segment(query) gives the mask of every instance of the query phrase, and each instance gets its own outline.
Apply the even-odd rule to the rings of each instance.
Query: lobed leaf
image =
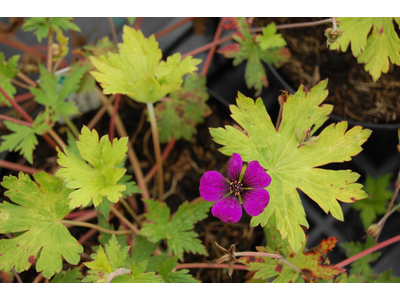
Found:
[[[197,238],[198,234],[191,230],[194,228],[194,223],[195,223],[207,217],[207,213],[212,205],[212,203],[206,202],[197,203],[189,206],[188,202],[183,203],[170,221],[170,210],[164,203],[160,203],[153,200],[143,200],[149,205],[149,211],[146,215],[146,218],[154,223],[144,223],[140,234],[147,237],[150,242],[156,243],[164,239],[167,239],[167,244],[170,252],[177,256],[182,261],[184,252],[189,252],[207,255],[206,249]]]
[[[199,283],[199,281],[194,278],[191,274],[186,274],[190,271],[186,269],[183,269],[178,271],[172,272],[173,269],[178,265],[177,258],[170,258],[165,261],[165,263],[161,262],[160,260],[157,266],[157,271],[162,280],[166,283]]]
[[[96,67],[97,71],[90,72],[93,76],[101,85],[105,94],[114,94],[118,93],[127,95],[138,102],[151,103],[158,101],[168,94],[178,90],[183,82],[182,76],[186,74],[190,74],[197,70],[197,66],[201,61],[188,56],[181,61],[181,54],[177,53],[168,57],[166,61],[161,61],[162,53],[153,35],[146,39],[141,31],[137,31],[129,26],[124,26],[123,31],[123,43],[118,45],[119,53],[109,53],[108,56],[90,57],[92,64]]]
[[[145,272],[147,267],[147,261],[145,261],[137,265],[134,263],[132,264],[131,269],[132,274],[128,275],[122,275],[117,277],[112,280],[113,283],[163,283],[163,280],[156,276],[154,272]]]
[[[11,83],[11,79],[17,75],[19,71],[17,68],[18,66],[18,61],[21,55],[13,55],[7,62],[5,59],[4,53],[0,51],[0,85],[7,94],[13,99],[16,92],[16,87]],[[5,97],[1,92],[0,94],[0,104],[4,103],[9,107],[11,107],[11,104]]]
[[[237,100],[237,106],[231,106],[232,118],[245,130],[247,135],[229,125],[224,128],[209,128],[215,142],[225,146],[219,150],[224,154],[230,156],[234,153],[239,153],[244,161],[258,161],[263,168],[267,169],[272,179],[271,184],[268,188],[270,195],[270,201],[264,212],[251,220],[251,226],[266,225],[272,215],[276,215],[276,225],[281,234],[283,239],[288,237],[289,243],[295,252],[299,251],[305,239],[304,233],[300,226],[308,227],[304,209],[296,189],[300,189],[319,205],[326,213],[330,212],[337,220],[343,220],[343,214],[338,201],[350,203],[367,197],[360,184],[355,183],[359,175],[348,170],[327,170],[316,167],[330,163],[348,161],[362,150],[361,145],[366,141],[370,134],[370,130],[357,126],[347,131],[347,121],[329,125],[320,133],[319,138],[314,145],[304,145],[299,148],[300,142],[296,131],[303,133],[314,125],[311,135],[326,121],[332,109],[331,105],[320,105],[327,96],[326,86],[328,80],[324,80],[306,93],[302,85],[296,94],[289,97],[283,107],[282,120],[278,131],[276,131],[261,99],[254,101],[239,93]]]
[[[400,39],[395,30],[393,22],[393,18],[385,17],[344,17],[342,18],[337,18],[338,23],[338,27],[343,33],[338,42],[331,45],[329,49],[336,50],[346,51],[350,43],[352,52],[357,59],[358,63],[365,63],[365,70],[369,72],[375,82],[378,80],[382,73],[387,73],[389,70],[389,59],[392,64],[400,65]],[[398,22],[398,18],[394,19]]]
[[[202,123],[205,117],[211,113],[211,109],[205,103],[209,97],[206,87],[206,78],[195,73],[187,76],[181,89],[180,90],[170,94],[170,97],[161,102],[156,105],[154,110],[156,116],[160,142],[169,142],[173,137],[177,139],[183,138],[188,141],[189,141],[194,134],[196,134],[196,125]]]
[[[34,33],[37,37],[38,41],[41,42],[43,38],[48,37],[51,27],[54,31],[58,31],[59,29],[68,30],[81,31],[77,25],[72,22],[73,17],[33,17],[25,20],[22,29],[25,31],[34,31]]]
[[[63,167],[55,175],[64,179],[67,184],[66,186],[74,190],[69,196],[71,200],[70,205],[71,208],[88,205],[92,199],[95,208],[103,201],[103,197],[107,197],[109,201],[116,203],[122,195],[122,191],[126,190],[126,186],[117,184],[127,170],[116,167],[126,155],[128,138],[124,137],[120,139],[114,138],[112,145],[107,135],[102,137],[100,141],[96,130],[90,131],[85,125],[77,142],[78,148],[82,158],[90,163],[90,165],[85,162],[66,149],[64,149],[65,154],[58,149],[59,158],[58,161],[59,165]]]
[[[361,202],[356,202],[351,204],[351,207],[359,211],[360,211],[360,217],[365,228],[367,228],[373,223],[377,216],[385,214],[387,207],[388,201],[392,198],[393,192],[389,188],[391,184],[390,181],[393,174],[389,173],[378,177],[376,180],[367,173],[364,187],[364,191],[370,196]]]
[[[5,202],[0,205],[0,233],[12,233],[24,232],[20,235],[12,239],[0,239],[0,268],[7,271],[14,267],[17,272],[27,271],[36,259],[36,270],[42,273],[44,277],[49,278],[56,272],[60,272],[62,268],[62,256],[71,264],[77,264],[81,258],[78,253],[83,252],[83,248],[60,221],[70,212],[68,205],[68,195],[70,191],[63,188],[61,180],[43,172],[33,175],[36,183],[31,180],[29,176],[20,172],[18,178],[13,176],[4,177],[2,186],[9,190],[5,193],[15,204]]]

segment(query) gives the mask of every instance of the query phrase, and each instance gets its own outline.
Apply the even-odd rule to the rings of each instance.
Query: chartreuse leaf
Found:
[[[166,238],[167,240],[168,249],[181,260],[183,260],[183,252],[189,252],[207,255],[207,252],[205,248],[197,237],[198,235],[192,230],[195,223],[207,217],[207,213],[212,205],[210,202],[202,202],[190,205],[186,202],[181,205],[175,214],[170,220],[170,210],[165,203],[161,203],[153,200],[143,200],[149,205],[149,211],[146,215],[146,218],[154,223],[144,223],[140,234],[147,237],[150,242],[156,243]]]
[[[43,114],[36,117],[31,127],[16,123],[8,121],[4,121],[4,123],[9,130],[13,132],[12,134],[2,136],[3,141],[0,146],[0,152],[7,150],[12,151],[19,151],[21,155],[25,157],[29,163],[33,164],[33,151],[38,143],[36,135],[42,135],[44,131],[49,130],[50,126],[44,121]]]
[[[90,163],[88,164],[78,158],[72,153],[64,148],[65,154],[58,149],[59,158],[58,161],[59,165],[63,167],[55,175],[64,179],[67,184],[66,186],[75,190],[68,196],[71,200],[70,205],[71,208],[88,205],[92,199],[95,208],[103,201],[103,197],[107,197],[109,201],[116,203],[122,195],[122,191],[126,190],[126,186],[117,184],[125,173],[126,169],[115,167],[122,161],[126,154],[128,138],[124,137],[120,139],[114,138],[112,145],[107,135],[103,136],[99,141],[98,133],[94,130],[90,131],[85,125],[82,129],[77,145],[82,158]]]
[[[257,247],[258,252],[273,253],[277,253],[283,256],[288,262],[302,271],[303,276],[306,280],[315,282],[319,279],[331,279],[335,276],[345,271],[345,269],[336,267],[328,263],[324,262],[328,253],[334,248],[337,241],[335,237],[330,237],[326,240],[322,240],[320,246],[305,252],[305,242],[303,242],[300,251],[295,253],[289,245],[286,240],[282,240],[279,233],[273,225],[268,228],[267,238],[274,241],[276,249],[269,247]],[[250,261],[249,257],[240,259],[242,263],[244,263],[249,266],[249,271],[257,271],[254,276],[255,279],[267,280],[272,277],[276,283],[284,283],[302,281],[299,277],[300,273],[289,265],[273,258],[257,256],[254,263]]]
[[[385,17],[344,17],[342,18],[337,18],[338,24],[338,28],[343,32],[342,36],[338,39],[338,43],[334,43],[329,48],[333,50],[336,49],[345,52],[350,44],[353,55],[357,58],[358,63],[365,63],[365,70],[369,72],[375,82],[378,80],[382,73],[387,73],[389,70],[389,59],[392,64],[400,65],[400,39],[395,30],[393,22],[393,18]],[[397,18],[394,19],[398,22]]]
[[[160,277],[167,283],[199,283],[199,281],[195,279],[194,279],[192,275],[188,274],[186,274],[190,271],[186,269],[184,269],[174,272],[171,271],[178,265],[177,258],[173,257],[175,258],[170,258],[165,261],[165,263],[161,262],[160,260],[157,266],[157,271]]]
[[[36,183],[31,180],[29,176],[21,173],[16,177],[12,176],[4,177],[2,186],[9,190],[5,193],[15,204],[5,202],[0,205],[0,233],[23,232],[20,236],[10,239],[0,239],[0,268],[7,271],[14,267],[17,272],[27,271],[36,259],[36,270],[42,273],[44,277],[49,278],[56,272],[60,272],[62,268],[62,256],[71,264],[77,264],[81,258],[78,253],[83,252],[83,248],[69,232],[67,228],[59,222],[70,212],[68,205],[69,201],[68,196],[70,191],[64,188],[61,180],[43,172],[33,175]]]
[[[37,38],[40,43],[44,37],[48,37],[50,29],[51,27],[54,31],[58,31],[59,29],[68,30],[81,31],[79,27],[72,22],[73,17],[31,17],[33,18],[26,19],[22,27],[23,31],[33,31]]]
[[[79,68],[73,70],[63,83],[61,89],[58,88],[58,84],[57,77],[46,69],[41,63],[39,66],[41,77],[40,76],[39,88],[31,87],[30,90],[35,97],[35,101],[45,106],[51,111],[50,120],[58,121],[61,114],[67,117],[71,115],[78,114],[79,112],[75,104],[70,102],[63,101],[66,97],[75,92],[79,87],[80,82],[83,75],[88,69],[88,66]]]
[[[96,253],[94,253],[90,256],[95,260],[83,264],[90,269],[87,276],[81,282],[105,282],[113,271],[114,272],[119,268],[124,265],[124,261],[127,256],[129,250],[129,246],[125,247],[122,249],[117,240],[116,236],[112,235],[111,239],[109,240],[109,244],[105,244],[105,253],[102,246],[100,245]]]
[[[238,21],[238,27],[240,31],[240,35],[234,35],[233,37],[237,44],[226,46],[218,51],[220,53],[224,55],[228,58],[233,58],[233,65],[236,66],[247,60],[245,72],[245,80],[248,88],[254,88],[256,91],[255,96],[260,95],[263,87],[267,88],[269,84],[267,79],[267,75],[264,67],[262,61],[268,64],[272,64],[277,67],[281,64],[287,62],[290,57],[289,49],[283,48],[286,44],[286,43],[281,34],[276,33],[275,23],[270,24],[262,30],[262,35],[257,36],[255,40],[252,34],[247,30],[249,26],[242,17]]]
[[[206,78],[195,73],[186,77],[183,85],[180,90],[170,94],[170,97],[166,99],[166,101],[159,102],[154,109],[157,121],[160,142],[169,142],[173,137],[177,139],[183,138],[188,141],[189,141],[194,134],[196,134],[196,125],[203,122],[205,117],[211,113],[211,109],[205,103],[209,97],[206,86]]]
[[[16,89],[12,83],[11,84],[11,79],[16,76],[19,72],[17,68],[20,55],[15,55],[5,62],[5,57],[3,52],[0,52],[0,85],[7,94],[13,99],[16,93]],[[5,97],[1,92],[0,94],[0,103],[1,105],[4,101],[8,107],[11,107],[11,104]]]
[[[153,35],[146,39],[141,31],[137,31],[129,26],[124,26],[123,31],[123,43],[118,45],[119,53],[109,53],[108,56],[91,57],[91,61],[98,71],[90,72],[101,85],[105,94],[114,94],[118,93],[127,95],[138,102],[151,103],[158,101],[168,94],[178,90],[183,82],[182,76],[186,74],[190,74],[197,70],[197,66],[202,61],[188,56],[182,60],[180,52],[170,56],[165,61],[161,61],[162,53],[158,47],[158,43]]]
[[[209,129],[214,141],[225,146],[219,150],[224,154],[230,156],[234,153],[239,153],[244,161],[258,161],[262,167],[266,169],[273,180],[268,188],[270,195],[270,201],[264,212],[251,220],[251,226],[265,226],[274,213],[276,220],[276,225],[281,234],[283,239],[287,237],[290,245],[295,252],[299,251],[305,239],[304,232],[299,225],[309,227],[305,216],[305,212],[296,189],[300,189],[319,205],[326,213],[330,212],[337,220],[343,220],[343,213],[337,200],[348,203],[363,199],[367,197],[360,184],[354,183],[360,176],[348,170],[327,170],[315,167],[330,163],[348,161],[362,150],[361,146],[369,136],[372,130],[363,130],[361,126],[356,126],[346,132],[347,122],[332,124],[325,128],[320,134],[314,145],[305,144],[301,147],[296,131],[303,133],[314,125],[311,134],[315,132],[327,119],[332,109],[332,105],[320,105],[327,96],[326,85],[326,79],[306,93],[302,85],[295,95],[291,95],[283,106],[282,121],[278,131],[276,131],[260,97],[255,101],[239,93],[237,100],[237,106],[231,106],[232,118],[237,121],[247,134],[232,127]]]
[[[79,271],[79,267],[76,267],[76,268],[65,270],[67,271],[62,271],[54,276],[51,280],[50,283],[79,283],[81,282],[80,277],[81,279],[82,275]]]
[[[373,262],[379,258],[381,254],[380,252],[375,252],[363,256],[358,259],[351,264],[350,275],[359,275],[366,279],[370,278],[374,274],[373,269],[370,267],[369,263]],[[341,243],[340,246],[346,249],[346,253],[347,257],[351,257],[373,246],[374,244],[374,240],[373,236],[369,236],[364,245],[358,242]]]
[[[364,187],[364,191],[370,196],[361,202],[356,202],[350,205],[351,207],[359,211],[360,211],[360,217],[364,226],[364,228],[368,228],[379,215],[385,214],[387,207],[388,201],[392,198],[393,192],[389,190],[391,183],[390,181],[393,174],[389,173],[378,177],[376,180],[368,174],[366,175],[366,179]]]

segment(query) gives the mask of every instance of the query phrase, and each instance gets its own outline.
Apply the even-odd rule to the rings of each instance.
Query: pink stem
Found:
[[[110,120],[109,129],[109,140],[112,142],[114,138],[115,134],[115,120],[118,110],[121,98],[121,94],[117,94],[116,97],[114,105],[114,109]]]
[[[228,269],[228,264],[218,264],[200,263],[180,263],[174,268],[177,270],[181,269],[200,268],[205,268],[224,269]],[[243,270],[247,271],[248,269],[248,267],[244,265],[233,265],[233,268],[237,270]]]
[[[355,261],[364,256],[380,249],[396,242],[400,241],[400,235],[398,235],[396,236],[369,248],[345,260],[335,265],[335,267],[343,267]]]
[[[214,56],[217,45],[215,45],[211,47],[209,51],[202,70],[201,73],[202,76],[206,76],[211,63]],[[222,32],[223,28],[222,29],[223,18],[221,18],[215,34],[213,40],[213,42],[217,41],[219,38]]]
[[[0,167],[2,167],[11,170],[24,172],[24,173],[32,175],[42,171],[44,170],[41,170],[26,166],[17,164],[12,162],[7,161],[0,159]]]

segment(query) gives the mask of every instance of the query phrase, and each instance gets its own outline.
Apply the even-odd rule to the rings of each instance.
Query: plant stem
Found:
[[[332,19],[330,18],[326,18],[328,19],[325,19],[317,21],[306,22],[289,24],[283,24],[277,25],[275,26],[277,30],[293,28],[309,27],[314,26],[321,25],[325,24],[332,23]],[[259,28],[253,28],[249,29],[249,32],[257,32],[262,31],[263,28],[261,27],[257,27]]]
[[[0,114],[0,119],[10,121],[14,123],[15,123],[26,126],[31,127],[32,127],[32,123],[31,123],[17,119],[10,117],[6,115]]]
[[[302,270],[292,264],[286,260],[279,254],[275,254],[259,252],[235,252],[234,256],[261,256],[273,258],[278,260],[284,263],[295,270],[299,273],[303,273]]]
[[[13,78],[12,77],[11,82],[14,84],[25,89],[29,90],[30,88],[30,86],[19,81]]]
[[[335,267],[339,267],[342,268],[347,265],[359,259],[360,258],[380,249],[385,247],[396,242],[400,241],[400,235],[396,236],[369,248],[345,260],[335,265]]]
[[[118,53],[118,43],[115,29],[112,18],[110,17],[109,16],[110,28],[111,26],[111,31],[113,38],[115,46],[117,50]]]
[[[49,29],[48,46],[47,63],[47,69],[49,73],[52,72],[52,56],[53,48],[52,50],[53,38],[53,30],[51,26]]]
[[[12,271],[13,273],[15,278],[16,278],[19,283],[23,283],[23,282],[20,277],[18,273],[18,271],[17,273],[15,269],[13,266]]]
[[[44,278],[43,274],[42,273],[41,271],[35,278],[32,283],[40,283]]]
[[[4,90],[0,85],[0,91],[5,97],[12,105],[21,115],[25,120],[31,123],[33,123],[33,119],[17,104]],[[50,139],[48,135],[44,134],[43,133],[43,137],[50,145],[50,146],[56,149],[56,145],[53,140]],[[55,133],[55,136],[59,136],[52,130],[51,130],[54,135]]]
[[[123,268],[119,268],[121,269],[118,269],[110,274],[105,283],[109,283],[116,277],[120,275],[131,274],[131,270]]]
[[[112,143],[113,138],[114,140],[115,132],[115,128],[114,123],[115,125],[115,119],[116,115],[118,112],[118,110],[121,98],[121,94],[117,94],[116,97],[115,103],[112,115],[110,120],[109,127],[109,139]]]
[[[37,83],[31,79],[23,73],[21,72],[20,72],[16,75],[24,81],[31,86],[36,88],[37,87]]]
[[[23,43],[14,37],[13,38],[9,38],[4,35],[1,35],[0,33],[0,43],[4,44],[27,53],[37,56],[43,59],[46,59],[46,55],[37,51],[37,50],[30,46]]]
[[[129,205],[125,199],[121,198],[120,197],[119,201],[125,208],[128,212],[138,224],[140,226],[142,226],[140,221],[138,217],[130,205]]]
[[[175,268],[175,270],[185,269],[198,268],[205,268],[224,269],[228,269],[228,264],[218,264],[200,263],[179,263]],[[233,269],[239,270],[243,270],[247,271],[248,269],[248,267],[244,265],[233,265]]]
[[[133,233],[138,234],[139,232],[138,228],[134,225],[121,214],[111,203],[110,205],[111,211],[112,211],[114,215],[118,218],[124,223],[131,229]]]
[[[68,127],[76,139],[78,139],[79,135],[79,131],[73,122],[67,117],[63,114],[61,114],[61,116],[65,123]]]
[[[0,159],[0,167],[5,168],[10,170],[19,171],[32,175],[38,173],[42,171],[43,170],[41,170],[26,166],[17,164],[15,163]]]
[[[162,153],[162,159],[164,162],[173,148],[177,140],[173,137],[170,141],[165,148]],[[157,165],[156,163],[146,175],[144,179],[147,184],[157,171]]]
[[[136,20],[135,30],[139,30],[143,17],[138,17],[137,22]]]
[[[91,214],[89,215],[93,215],[93,217],[97,216],[97,212],[95,210],[91,209],[92,210],[82,210],[74,211],[68,214],[64,217],[64,220],[71,219],[72,219],[86,215]]]
[[[400,173],[399,171],[396,181],[395,186],[395,190],[386,212],[384,216],[382,218],[378,223],[380,229],[377,235],[375,236],[374,243],[377,243],[379,237],[381,232],[382,232],[384,226],[387,219],[395,210],[391,211],[391,209],[396,198],[398,194],[400,187]]]
[[[194,19],[194,17],[187,17],[180,20],[167,28],[160,31],[154,34],[154,36],[157,40],[158,39],[163,36],[171,32],[185,24],[190,21]]]
[[[116,98],[116,94],[112,94],[108,99],[106,103],[102,105],[101,109],[98,110],[96,114],[88,124],[87,126],[91,131],[94,127],[99,121],[106,111],[108,106],[109,105],[113,103],[113,102]]]
[[[202,76],[206,76],[210,65],[212,60],[214,56],[217,45],[212,46],[209,51],[203,66],[201,73]],[[221,18],[214,36],[213,41],[217,41],[219,38],[222,32],[223,28],[222,29],[223,18]]]
[[[134,233],[133,231],[129,230],[113,230],[107,229],[91,223],[77,221],[67,220],[61,220],[60,222],[63,224],[68,224],[73,226],[77,226],[90,228],[95,229],[99,231],[104,232],[110,234],[114,234],[118,235],[125,234],[129,234]]]
[[[159,189],[158,194],[159,201],[162,202],[162,197],[164,193],[163,170],[161,154],[161,150],[159,140],[157,124],[154,109],[153,103],[147,103],[147,105],[151,127],[153,140],[153,144],[155,152],[156,161],[158,170],[157,169],[158,177],[158,185]]]
[[[55,140],[59,147],[62,152],[65,146],[66,148],[66,145],[59,135],[52,129],[48,131],[49,135]]]
[[[60,57],[56,62],[54,65],[53,69],[53,73],[55,73],[58,69],[60,64],[64,57]]]
[[[145,199],[150,199],[150,195],[144,178],[143,173],[136,155],[134,151],[132,146],[128,142],[128,157],[132,166],[137,182],[138,186],[142,191],[142,197]],[[128,135],[124,126],[118,114],[117,113],[115,123],[117,131],[120,137],[124,137]],[[104,105],[108,104],[107,98],[98,87],[95,87],[97,93],[99,97],[103,104]],[[110,104],[107,105],[107,111],[111,117],[113,110],[113,106]],[[146,203],[145,206],[146,208]]]

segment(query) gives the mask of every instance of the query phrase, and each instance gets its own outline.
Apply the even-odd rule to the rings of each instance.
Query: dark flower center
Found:
[[[230,188],[230,193],[234,193],[235,195],[236,196],[240,194],[243,190],[243,183],[236,181],[235,181],[231,183],[230,184],[229,190]]]

